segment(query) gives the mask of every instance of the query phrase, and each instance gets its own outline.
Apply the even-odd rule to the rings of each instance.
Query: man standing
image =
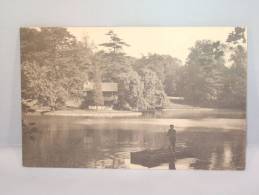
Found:
[[[167,133],[167,134],[169,141],[169,145],[170,143],[169,147],[172,152],[175,152],[176,136],[176,130],[174,129],[174,125],[172,124],[171,123],[170,128]]]
[[[175,160],[176,160],[175,156],[175,152],[176,138],[176,130],[174,129],[174,125],[172,124],[171,123],[170,128],[167,133],[167,134],[169,141],[169,148],[171,152],[171,156],[169,160],[169,169],[174,169],[174,170],[176,169],[175,164]]]

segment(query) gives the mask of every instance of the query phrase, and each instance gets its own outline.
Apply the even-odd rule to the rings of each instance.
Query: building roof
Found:
[[[103,82],[101,83],[102,91],[105,92],[117,92],[118,90],[118,85],[117,83],[109,82]],[[83,91],[90,91],[94,89],[94,83],[92,82],[85,82],[83,87]]]

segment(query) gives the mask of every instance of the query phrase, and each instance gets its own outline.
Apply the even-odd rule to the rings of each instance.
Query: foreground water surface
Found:
[[[245,144],[246,140],[245,125],[245,119],[221,118],[190,119],[150,118],[125,118],[97,119],[74,117],[42,116],[26,116],[25,119],[27,125],[23,130],[23,160],[25,166],[58,167],[77,167],[100,168],[126,168],[143,169],[147,168],[158,169],[168,169],[168,163],[163,163],[151,167],[147,167],[142,164],[132,164],[130,158],[130,153],[145,150],[168,149],[168,139],[166,135],[169,123],[174,123],[177,131],[177,139],[176,150],[181,152],[188,149],[189,153],[180,158],[176,159],[176,169],[213,169],[217,170],[226,169],[239,170],[244,169],[245,163]]]

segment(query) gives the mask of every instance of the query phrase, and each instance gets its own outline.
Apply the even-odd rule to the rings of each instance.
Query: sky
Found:
[[[103,49],[99,44],[109,41],[108,37],[109,36],[105,35],[108,31],[112,30],[121,38],[131,46],[129,47],[125,47],[124,51],[127,55],[136,57],[140,57],[147,54],[152,53],[171,55],[172,57],[176,57],[185,62],[186,58],[189,53],[189,48],[193,47],[196,41],[206,39],[217,41],[225,42],[228,36],[234,29],[234,27],[83,27],[85,28],[77,27],[70,27],[72,28],[67,28],[69,32],[75,36],[78,40],[82,40],[86,35],[91,43],[92,41],[97,48],[98,49]]]

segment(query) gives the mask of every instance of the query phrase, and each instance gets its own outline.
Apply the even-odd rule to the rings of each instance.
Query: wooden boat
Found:
[[[172,152],[169,148],[167,149],[162,148],[164,149],[149,150],[145,150],[136,152],[131,152],[131,163],[135,164],[139,164],[143,166],[150,167],[154,167],[159,165],[163,163],[174,163],[175,161],[175,159],[180,159],[190,157],[192,157],[191,152],[188,150],[180,150],[182,151],[177,150],[174,152]]]

